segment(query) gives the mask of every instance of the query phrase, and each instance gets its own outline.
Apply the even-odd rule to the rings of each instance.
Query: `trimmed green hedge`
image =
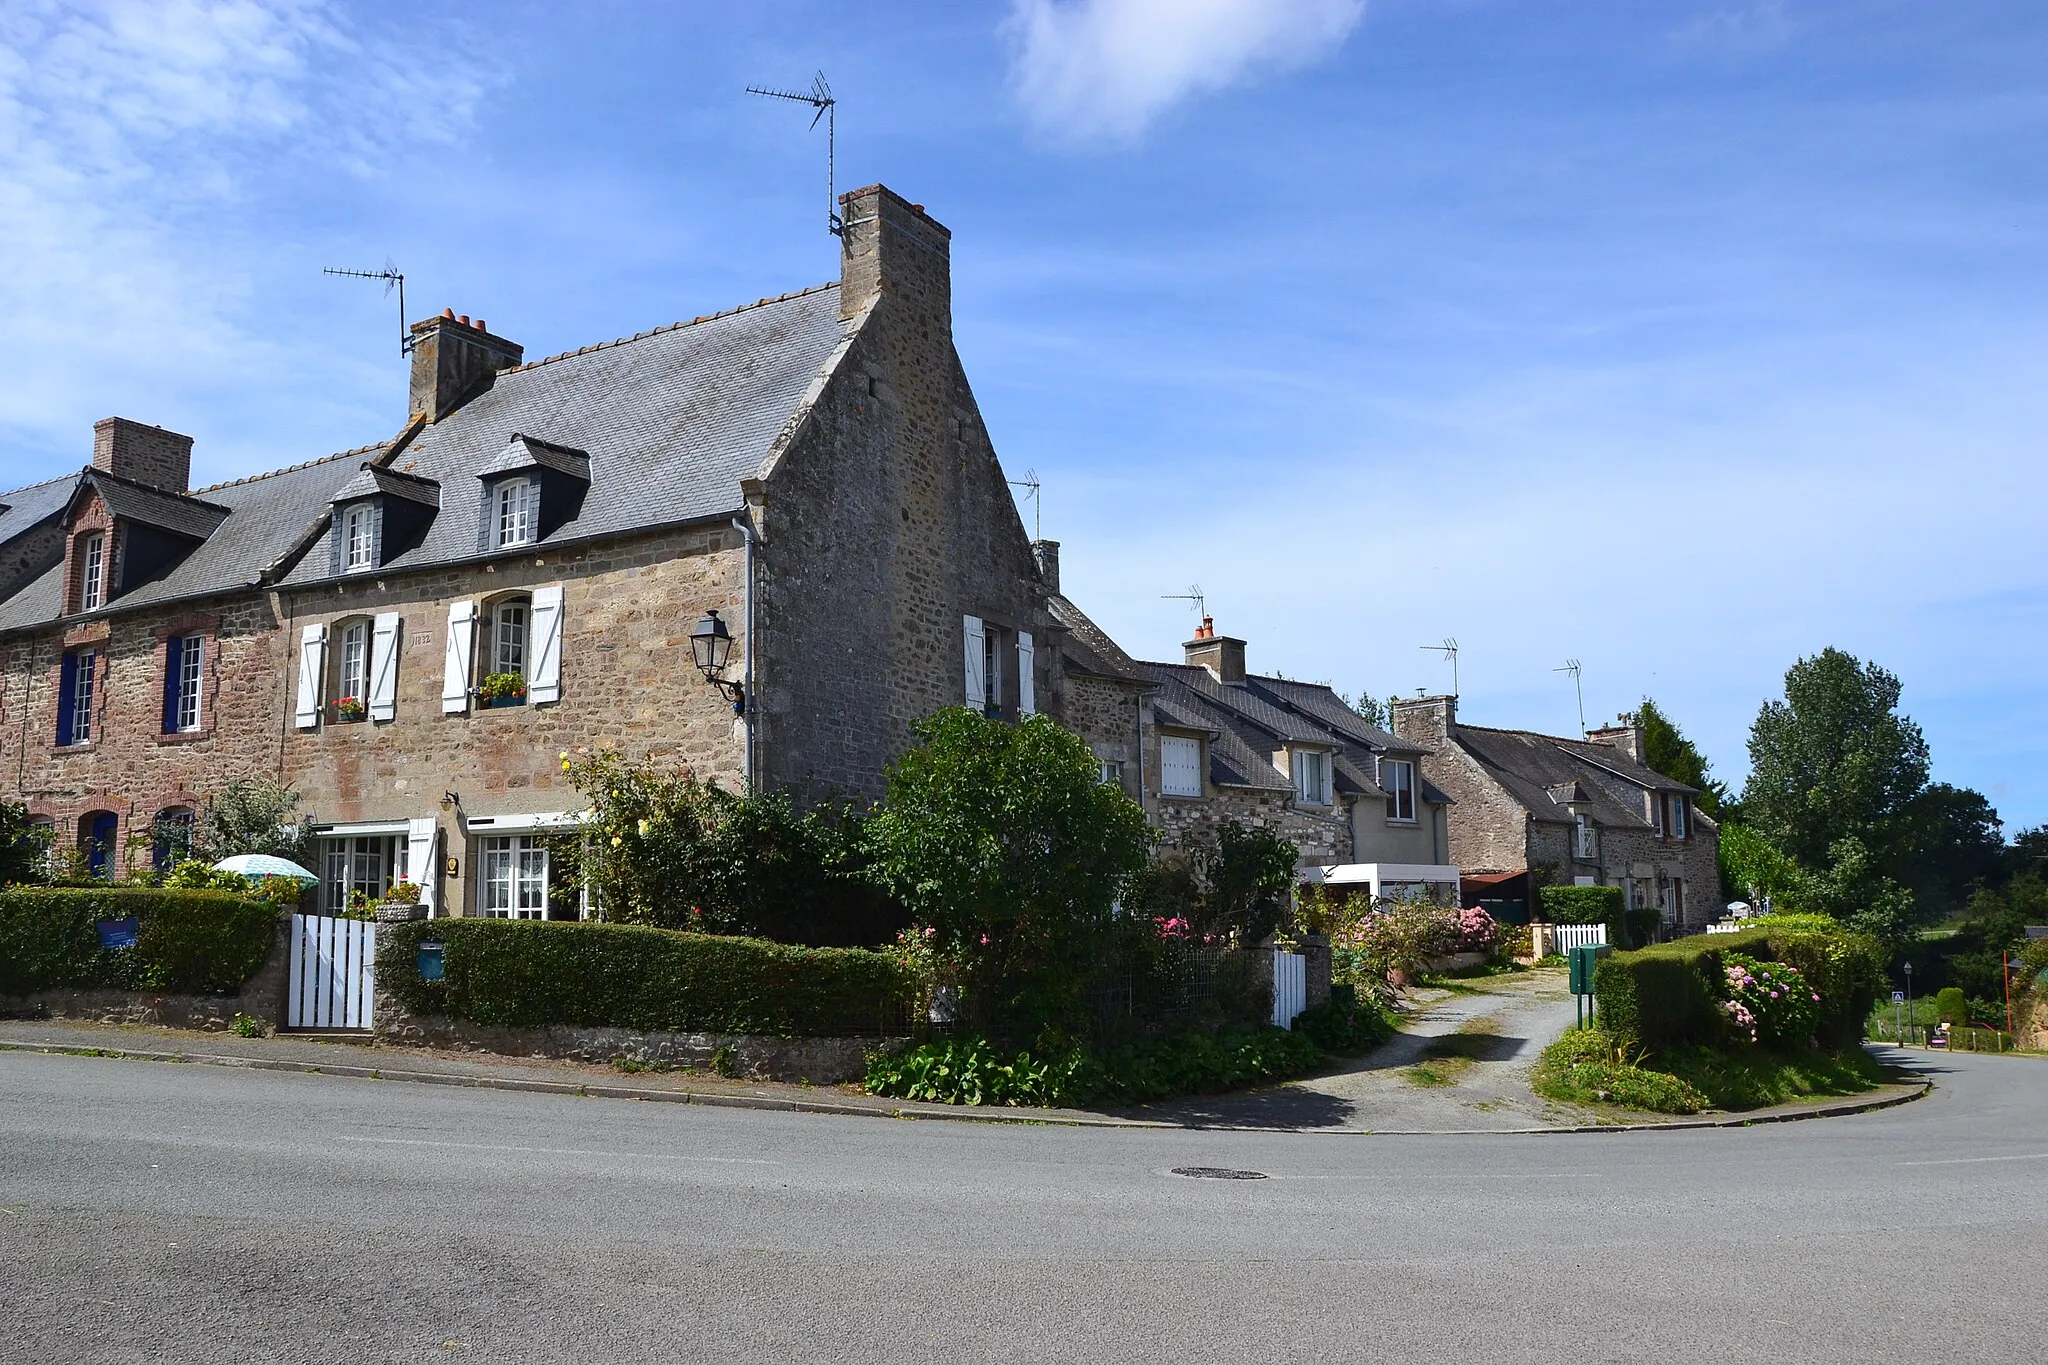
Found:
[[[270,903],[220,891],[121,887],[67,888],[15,887],[0,893],[0,995],[20,995],[51,988],[107,988],[189,993],[232,994],[257,973],[272,948],[279,913]],[[138,921],[137,943],[130,949],[101,949],[96,922],[131,917]]]
[[[1700,935],[1604,958],[1596,971],[1595,994],[1600,1026],[1609,1032],[1657,1049],[1687,1043],[1711,1044],[1721,1035],[1723,1022],[1718,1005],[1725,954],[1738,953],[1795,967],[1822,998],[1816,1035],[1825,1047],[1852,1047],[1860,1040],[1863,1024],[1884,982],[1889,957],[1880,943],[1862,934],[1794,932],[1763,928],[1725,935]]]
[[[1653,908],[1627,910],[1622,888],[1615,886],[1560,886],[1541,887],[1539,895],[1544,917],[1553,924],[1604,924],[1607,928],[1607,942],[1619,949],[1651,942],[1661,921],[1660,912]]]
[[[915,990],[911,976],[891,958],[863,949],[807,948],[748,938],[704,935],[634,925],[487,919],[447,919],[398,925],[380,945],[379,986],[417,1013],[446,1015],[488,1026],[542,1027],[557,1024],[659,1031],[741,1033],[800,1038],[899,1030]],[[443,980],[420,980],[417,947],[423,940],[443,943]]]

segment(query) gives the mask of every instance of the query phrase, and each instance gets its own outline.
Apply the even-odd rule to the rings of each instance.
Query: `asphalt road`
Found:
[[[1919,1362],[2041,1359],[2048,1336],[2048,1063],[2021,1059],[1939,1057],[1933,1096],[1883,1113],[1746,1129],[1628,1134],[1400,1138],[918,1123],[654,1105],[78,1057],[0,1054],[0,1362],[449,1361],[1620,1361]],[[1192,1180],[1168,1173],[1191,1164],[1259,1170],[1265,1181]]]

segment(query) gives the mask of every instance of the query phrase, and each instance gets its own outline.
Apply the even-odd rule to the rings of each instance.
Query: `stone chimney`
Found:
[[[1434,751],[1446,742],[1456,725],[1456,698],[1447,694],[1406,699],[1390,699],[1391,727],[1395,736]]]
[[[1632,722],[1593,729],[1587,733],[1586,738],[1589,742],[1608,745],[1616,748],[1636,762],[1642,763],[1641,739],[1639,730]]]
[[[1246,642],[1241,639],[1216,635],[1211,617],[1205,616],[1195,638],[1184,643],[1184,658],[1187,665],[1204,667],[1221,683],[1228,685],[1243,684],[1246,674]]]
[[[1039,540],[1032,542],[1031,547],[1041,579],[1048,591],[1054,594],[1060,594],[1060,543],[1052,540]]]
[[[842,234],[841,316],[850,319],[878,296],[886,295],[937,330],[942,340],[951,341],[950,272],[950,231],[926,213],[923,206],[908,202],[883,186],[873,185],[841,195]]]
[[[484,322],[444,309],[440,316],[411,325],[412,358],[409,413],[414,417],[424,415],[429,422],[438,421],[489,387],[497,372],[523,362],[523,347],[489,332]]]
[[[109,417],[94,424],[93,467],[119,477],[182,495],[189,491],[192,437],[121,417]]]

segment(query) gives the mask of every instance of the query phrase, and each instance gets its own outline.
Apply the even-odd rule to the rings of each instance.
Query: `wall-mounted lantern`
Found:
[[[745,707],[744,685],[727,681],[720,676],[728,663],[733,642],[730,632],[716,609],[710,609],[696,624],[690,635],[693,662],[708,682],[719,690],[730,701],[735,715],[743,715]]]

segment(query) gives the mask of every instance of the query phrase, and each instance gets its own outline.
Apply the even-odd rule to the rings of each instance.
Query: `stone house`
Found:
[[[5,792],[101,863],[148,858],[226,781],[271,776],[295,788],[321,827],[320,871],[329,905],[409,876],[439,913],[536,917],[577,912],[549,849],[580,803],[557,757],[606,749],[685,764],[699,778],[793,790],[803,799],[873,796],[920,716],[964,700],[1009,718],[1031,713],[1046,688],[1054,623],[1026,535],[951,339],[950,233],[920,207],[877,185],[844,195],[840,280],[534,362],[483,322],[448,313],[411,326],[410,413],[395,437],[353,451],[208,489],[189,490],[190,438],[119,418],[98,423],[91,468],[0,497],[0,716],[18,756]],[[730,642],[716,687],[692,665],[690,637],[701,622]]]
[[[1226,820],[1269,829],[1297,843],[1304,872],[1396,895],[1424,884],[1455,887],[1458,872],[1448,862],[1447,798],[1420,775],[1421,749],[1369,724],[1328,686],[1248,673],[1244,640],[1217,635],[1208,617],[1178,664],[1136,661],[1058,590],[1057,547],[1041,545],[1041,569],[1050,589],[1060,660],[1061,718],[1091,743],[1107,780],[1118,781],[1145,809],[1167,849],[1204,839]]]
[[[1640,738],[1631,726],[1594,730],[1582,740],[1466,725],[1458,721],[1455,697],[1435,696],[1393,702],[1393,728],[1402,738],[1429,750],[1423,766],[1433,782],[1451,795],[1450,859],[1465,871],[1469,898],[1515,902],[1534,910],[1537,890],[1545,883],[1622,886],[1629,908],[1658,908],[1670,932],[1695,930],[1719,917],[1718,826],[1695,806],[1696,790],[1653,771],[1641,762]]]

